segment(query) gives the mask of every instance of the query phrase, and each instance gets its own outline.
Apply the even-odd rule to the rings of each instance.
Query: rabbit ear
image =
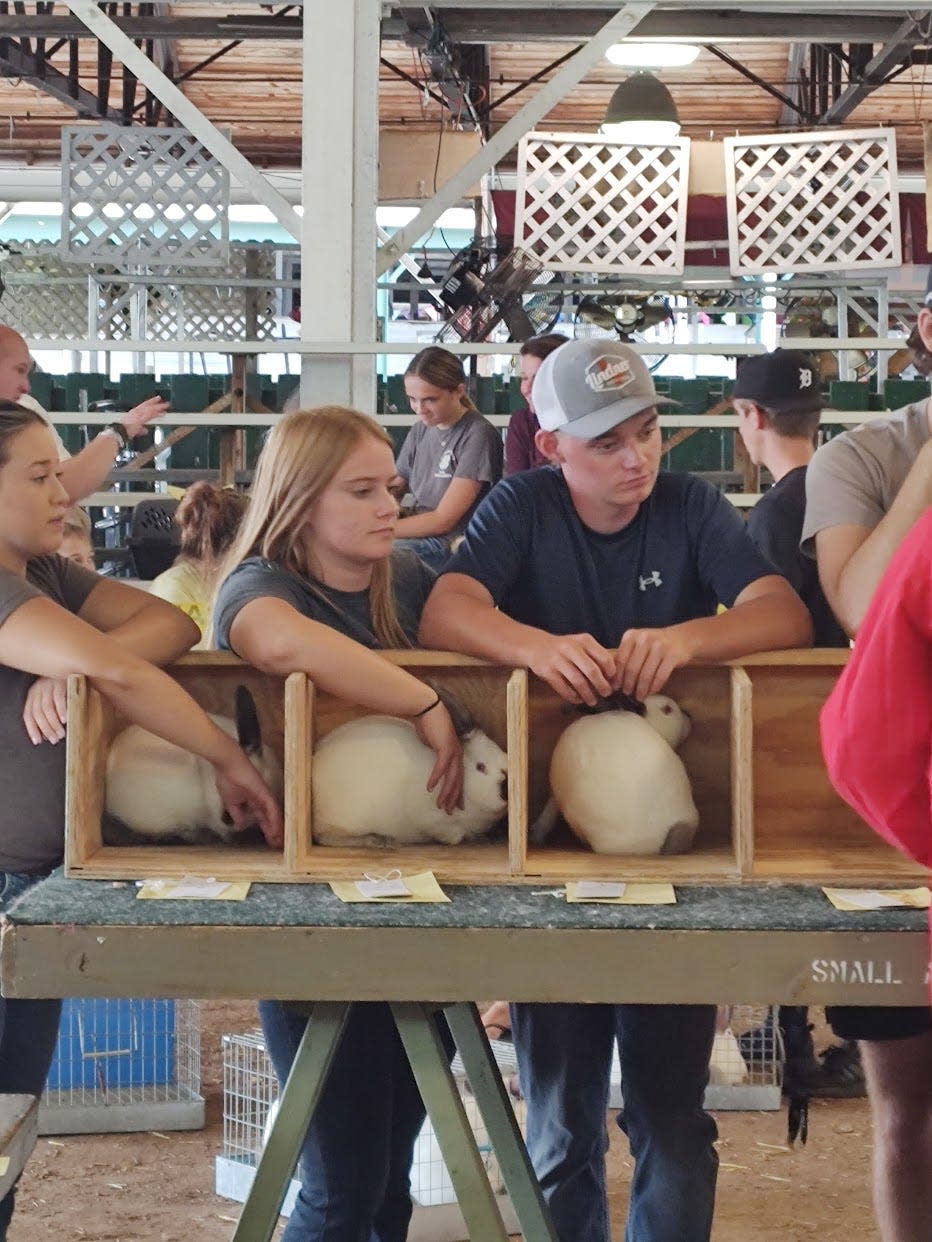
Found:
[[[575,710],[585,715],[591,715],[614,711],[626,711],[631,712],[642,717],[646,716],[646,706],[642,701],[621,691],[616,691],[603,698],[599,699],[595,705],[591,707],[584,704],[579,705]]]
[[[464,705],[448,690],[428,680],[428,682],[440,697],[450,716],[458,737],[463,740],[476,730],[476,722]]]
[[[260,754],[262,749],[262,739],[258,715],[253,695],[245,686],[241,685],[236,687],[235,700],[237,737],[240,745],[247,754]]]

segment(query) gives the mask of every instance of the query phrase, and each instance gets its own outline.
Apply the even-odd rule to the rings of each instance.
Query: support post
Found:
[[[378,129],[379,24],[381,7],[378,0],[308,0],[304,6],[305,37],[303,43],[303,202],[301,278],[301,339],[305,342],[348,341],[375,342],[375,271]],[[346,404],[369,413],[375,413],[375,356],[317,355],[302,358],[301,402],[304,407],[326,403]]]

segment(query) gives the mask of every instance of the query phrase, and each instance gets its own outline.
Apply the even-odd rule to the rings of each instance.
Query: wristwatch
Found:
[[[113,422],[106,425],[99,434],[104,435],[110,435],[118,441],[118,451],[122,451],[127,447],[129,440],[129,436],[124,426],[119,422]]]

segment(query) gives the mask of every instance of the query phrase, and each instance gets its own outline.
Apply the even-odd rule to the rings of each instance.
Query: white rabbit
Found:
[[[476,727],[463,737],[464,763],[463,807],[448,815],[436,806],[436,790],[428,792],[426,785],[435,761],[434,752],[420,740],[412,724],[396,717],[366,716],[339,726],[322,739],[314,751],[312,777],[314,842],[325,845],[407,845],[433,841],[449,844],[483,836],[505,812],[507,804],[507,756],[496,743]]]
[[[709,1074],[709,1083],[713,1085],[734,1086],[747,1082],[749,1075],[748,1065],[741,1052],[737,1039],[730,1028],[715,1033],[710,1059]]]
[[[599,853],[626,854],[682,853],[691,846],[699,820],[686,770],[673,748],[683,742],[690,731],[690,719],[671,698],[656,694],[645,699],[643,716],[632,710],[609,710],[578,718],[560,736],[551,758],[550,781],[554,802],[575,835]],[[549,805],[533,829],[532,838],[540,842],[556,817]]]
[[[108,753],[105,810],[133,832],[147,838],[178,838],[189,843],[216,836],[227,842],[238,832],[224,808],[216,787],[215,771],[208,762],[136,725],[130,725],[115,738]],[[235,737],[280,800],[283,785],[281,769],[268,749],[263,747],[255,704],[249,691],[241,685],[236,692],[236,721],[215,714],[210,717],[223,731]]]

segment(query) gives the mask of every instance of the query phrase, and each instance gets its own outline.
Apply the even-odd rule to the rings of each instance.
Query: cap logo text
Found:
[[[586,368],[585,381],[592,391],[598,393],[614,389],[623,389],[635,380],[631,366],[628,360],[602,355]]]
[[[804,389],[811,388],[813,384],[813,373],[811,369],[805,368],[800,368],[799,373],[799,389]]]

